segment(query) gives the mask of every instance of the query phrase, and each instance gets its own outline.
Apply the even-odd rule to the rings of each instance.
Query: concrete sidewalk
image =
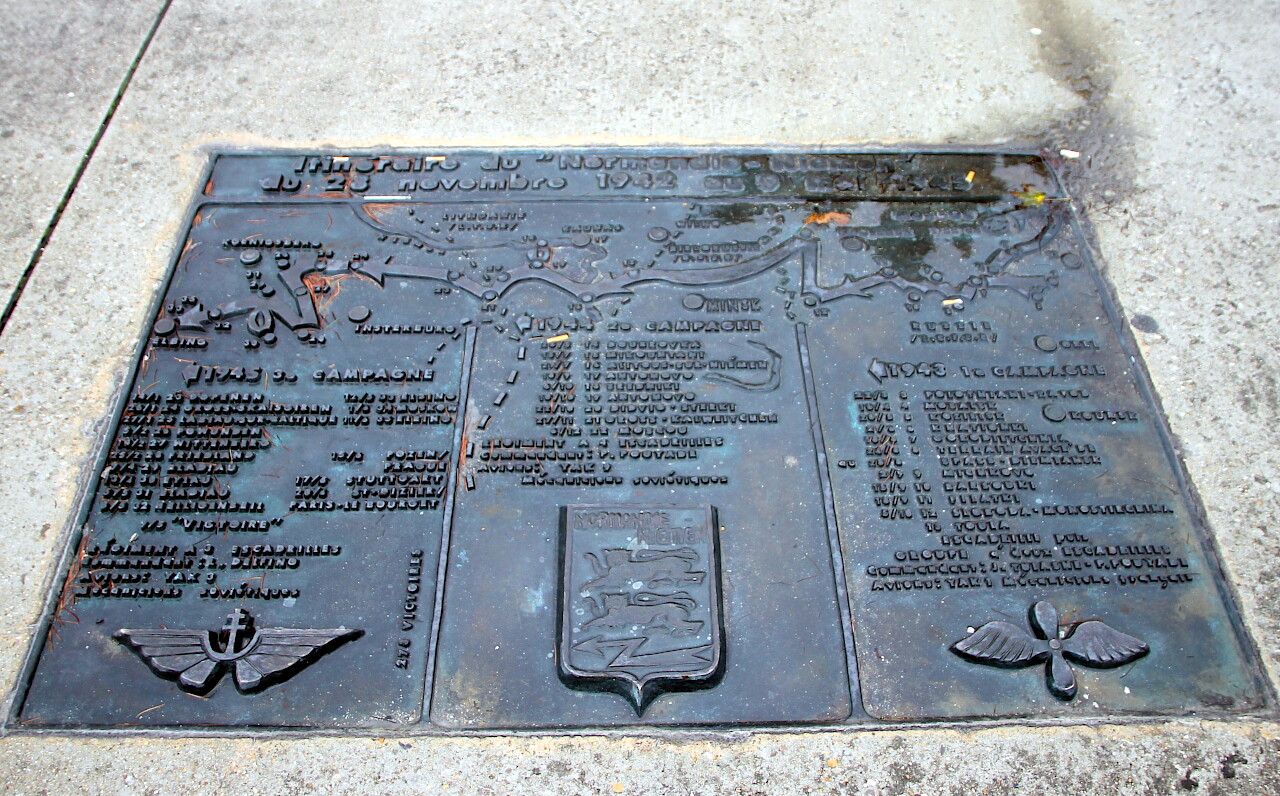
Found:
[[[0,307],[8,303],[51,224],[96,139],[163,5],[157,2],[99,3],[73,0],[69,2],[7,2],[0,62],[0,154],[5,160],[0,177]]]
[[[1280,57],[1275,50],[1280,8],[1267,2],[1101,2],[773,3],[744,6],[702,2],[614,4],[176,0],[9,5],[3,30],[0,210],[0,302],[14,293],[105,117],[111,118],[0,336],[0,607],[9,622],[0,636],[0,680],[7,690],[17,675],[91,464],[210,147],[624,144],[768,144],[849,147],[903,143],[1007,144],[1075,150],[1068,182],[1094,227],[1102,260],[1134,327],[1251,630],[1274,682],[1280,645],[1280,445],[1280,354],[1273,343],[1280,303]],[[333,792],[605,794],[1198,793],[1280,793],[1280,723],[1268,720],[1204,721],[1189,719],[1117,726],[997,727],[860,732],[541,736],[442,738],[174,739],[11,735],[0,739],[0,788],[11,793]],[[160,14],[157,32],[112,115],[115,96]]]

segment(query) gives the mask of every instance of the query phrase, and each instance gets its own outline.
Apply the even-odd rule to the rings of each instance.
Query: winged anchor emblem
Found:
[[[1092,668],[1114,668],[1139,659],[1149,652],[1149,646],[1141,640],[1116,630],[1100,620],[1092,619],[1079,623],[1062,632],[1057,611],[1048,601],[1038,601],[1031,608],[1028,619],[1035,635],[1014,624],[1002,621],[987,622],[950,647],[954,653],[972,662],[1005,668],[1022,668],[1046,661],[1046,681],[1051,694],[1065,702],[1075,698],[1078,688],[1075,675],[1069,661]]]
[[[233,671],[236,687],[243,692],[252,692],[287,679],[340,643],[361,636],[363,631],[344,628],[308,629],[256,628],[252,615],[237,607],[229,615],[220,631],[171,629],[122,629],[113,634],[117,640],[134,649],[156,675],[176,680],[182,689],[204,694],[214,687],[228,667]]]

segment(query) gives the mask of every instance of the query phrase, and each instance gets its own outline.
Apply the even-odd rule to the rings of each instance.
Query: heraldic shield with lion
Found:
[[[705,688],[714,685],[724,668],[720,597],[717,522],[714,508],[623,505],[571,505],[562,509],[563,557],[559,674],[572,687],[619,693],[642,715],[652,700],[664,692]]]

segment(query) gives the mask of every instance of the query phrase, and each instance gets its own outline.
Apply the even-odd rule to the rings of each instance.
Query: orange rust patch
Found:
[[[814,223],[819,224],[832,224],[838,226],[847,226],[851,221],[851,217],[849,214],[836,212],[828,212],[820,214],[816,213],[810,215],[804,222],[806,224]]]
[[[309,291],[318,314],[325,312],[341,292],[341,281],[353,274],[347,273],[332,275],[325,275],[318,272],[309,272],[302,277],[302,281]],[[315,288],[327,286],[327,290],[317,293]]]

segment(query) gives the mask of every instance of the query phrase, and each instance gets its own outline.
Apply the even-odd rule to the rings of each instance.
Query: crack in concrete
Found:
[[[63,215],[118,108],[170,7],[174,0],[165,0],[128,68],[105,114],[78,165],[26,267],[14,286],[4,310],[0,315],[0,335],[2,335],[43,255]]]

